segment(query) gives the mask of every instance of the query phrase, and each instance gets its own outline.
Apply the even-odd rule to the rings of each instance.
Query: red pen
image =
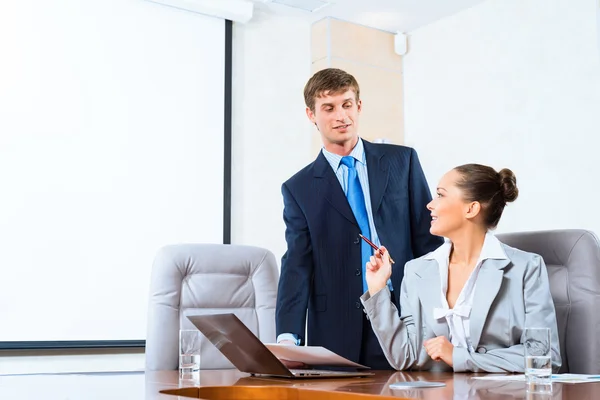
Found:
[[[382,256],[384,255],[383,251],[380,249],[372,242],[364,236],[361,234],[359,234],[360,237],[374,249],[375,250],[380,252],[378,253]],[[391,263],[392,264],[394,264],[395,263],[393,259],[389,255],[389,259]]]

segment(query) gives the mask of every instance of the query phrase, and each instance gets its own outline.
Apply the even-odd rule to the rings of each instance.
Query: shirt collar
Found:
[[[494,234],[488,231],[485,236],[483,246],[478,260],[476,264],[477,265],[487,259],[498,259],[509,260],[502,246],[502,243],[496,238]],[[444,265],[448,266],[450,252],[452,248],[452,243],[449,239],[445,239],[445,243],[432,252],[424,256],[424,259],[432,260],[436,260],[439,265]]]
[[[357,143],[354,147],[349,155],[355,158],[357,162],[359,162],[364,165],[366,165],[366,160],[363,142],[359,136]],[[342,156],[333,153],[328,151],[323,147],[322,150],[323,154],[335,172],[337,171],[341,163]]]

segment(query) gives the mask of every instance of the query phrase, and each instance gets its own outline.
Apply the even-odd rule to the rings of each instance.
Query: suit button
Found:
[[[487,351],[485,347],[478,347],[476,351],[481,354],[485,354]]]
[[[360,276],[361,275],[361,271],[360,269],[356,269],[355,274],[356,276]]]
[[[359,309],[361,308],[361,304],[358,300],[355,304],[356,308]]]
[[[360,244],[360,237],[357,237],[354,242],[354,244]]]

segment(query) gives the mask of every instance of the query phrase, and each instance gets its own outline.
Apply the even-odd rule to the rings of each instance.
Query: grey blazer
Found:
[[[526,252],[501,244],[509,260],[487,259],[481,264],[474,295],[473,305],[470,317],[470,335],[474,353],[465,348],[455,347],[453,353],[453,371],[458,372],[462,371],[485,372],[524,372],[524,348],[521,340],[525,327],[549,327],[551,331],[551,350],[553,370],[557,371],[561,364],[557,326],[554,304],[550,292],[547,271],[543,260],[539,255]],[[399,370],[410,369],[447,370],[452,368],[442,361],[434,362],[428,355],[423,346],[423,341],[438,336],[450,336],[446,320],[436,320],[433,316],[433,309],[441,306],[441,288],[438,261],[421,257],[406,263],[400,294],[401,316],[390,299],[390,291],[385,288],[370,298],[368,291],[360,298],[376,335],[391,366]]]

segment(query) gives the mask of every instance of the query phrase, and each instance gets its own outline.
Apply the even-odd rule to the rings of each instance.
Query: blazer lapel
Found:
[[[373,214],[376,214],[382,201],[382,199],[387,187],[389,174],[389,169],[385,157],[385,153],[380,152],[376,145],[363,140],[366,158],[369,181],[369,187]]]
[[[432,329],[436,336],[449,336],[449,330],[445,319],[438,320],[433,317],[433,309],[441,307],[441,284],[438,264],[436,260],[423,260],[427,263],[416,271],[416,275],[422,278],[418,282],[418,295],[421,302],[423,314],[423,319]],[[409,291],[414,288],[408,288]]]
[[[315,161],[314,176],[316,181],[317,189],[330,204],[347,219],[352,223],[358,226],[358,225],[351,208],[340,184],[329,163],[321,151]]]
[[[471,342],[474,348],[478,346],[480,341],[484,325],[490,308],[497,295],[502,283],[504,274],[503,270],[511,261],[507,259],[487,259],[482,263],[477,278],[473,301],[473,305],[470,317],[470,326]]]

